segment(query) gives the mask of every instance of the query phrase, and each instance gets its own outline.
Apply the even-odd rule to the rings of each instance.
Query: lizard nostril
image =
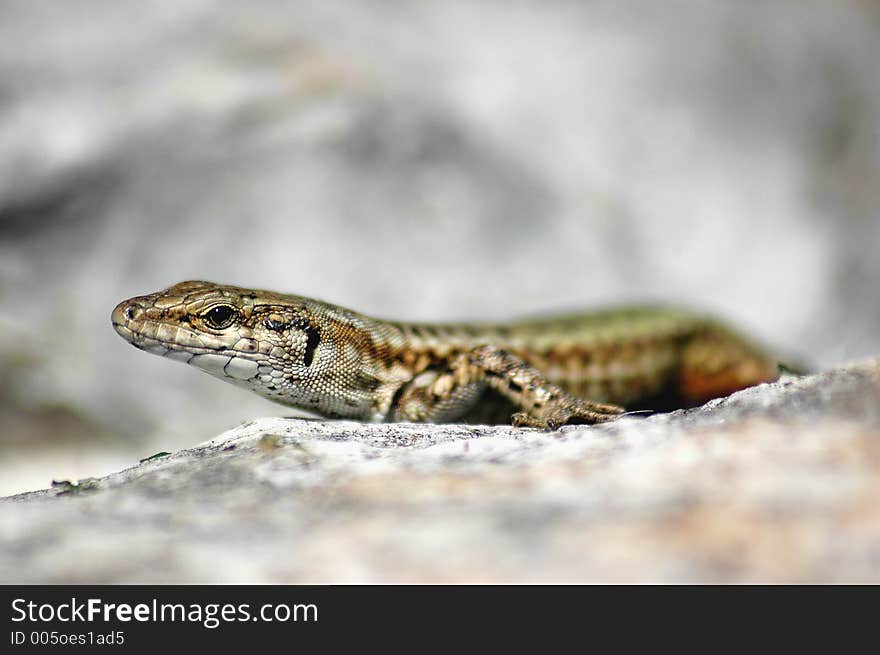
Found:
[[[113,325],[118,331],[122,330],[124,331],[131,330],[137,321],[142,318],[144,311],[142,307],[129,301],[123,301],[116,306],[111,315],[111,321]]]

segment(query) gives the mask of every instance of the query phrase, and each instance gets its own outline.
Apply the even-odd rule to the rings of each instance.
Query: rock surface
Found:
[[[567,427],[553,434],[501,426],[368,425],[270,417],[249,422],[197,447],[152,459],[109,476],[11,497],[0,502],[0,580],[7,583],[485,582],[880,582],[880,360],[862,362],[813,376],[752,388],[697,409],[591,427]]]

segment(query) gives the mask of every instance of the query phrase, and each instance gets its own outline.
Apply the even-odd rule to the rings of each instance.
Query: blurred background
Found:
[[[108,315],[118,300],[196,278],[310,295],[380,316],[423,320],[492,319],[645,299],[684,303],[718,313],[768,343],[822,368],[880,352],[880,2],[863,1],[741,0],[467,2],[372,1],[248,2],[78,0],[74,2],[0,2],[0,495],[47,486],[52,479],[103,475],[152,454],[197,444],[251,417],[292,413],[195,370],[135,350],[113,332]]]

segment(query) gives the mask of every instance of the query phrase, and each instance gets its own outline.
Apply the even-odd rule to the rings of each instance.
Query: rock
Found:
[[[571,426],[552,433],[501,426],[366,424],[267,417],[247,423],[194,448],[158,455],[117,473],[2,499],[0,503],[0,579],[8,583],[245,583],[457,582],[879,582],[880,566],[880,360],[869,360],[815,375],[752,388],[692,410],[643,418],[629,417],[599,427]]]

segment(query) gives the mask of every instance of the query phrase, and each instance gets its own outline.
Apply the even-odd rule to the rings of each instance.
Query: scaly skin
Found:
[[[692,406],[777,377],[777,361],[719,323],[672,308],[626,308],[590,314],[545,318],[505,324],[419,324],[375,319],[338,306],[303,297],[188,280],[163,291],[122,301],[113,311],[112,322],[118,334],[138,348],[193,365],[272,400],[324,416],[368,421],[495,422],[513,419],[513,424],[550,429],[566,423],[598,423],[620,416],[624,408],[653,410]]]

